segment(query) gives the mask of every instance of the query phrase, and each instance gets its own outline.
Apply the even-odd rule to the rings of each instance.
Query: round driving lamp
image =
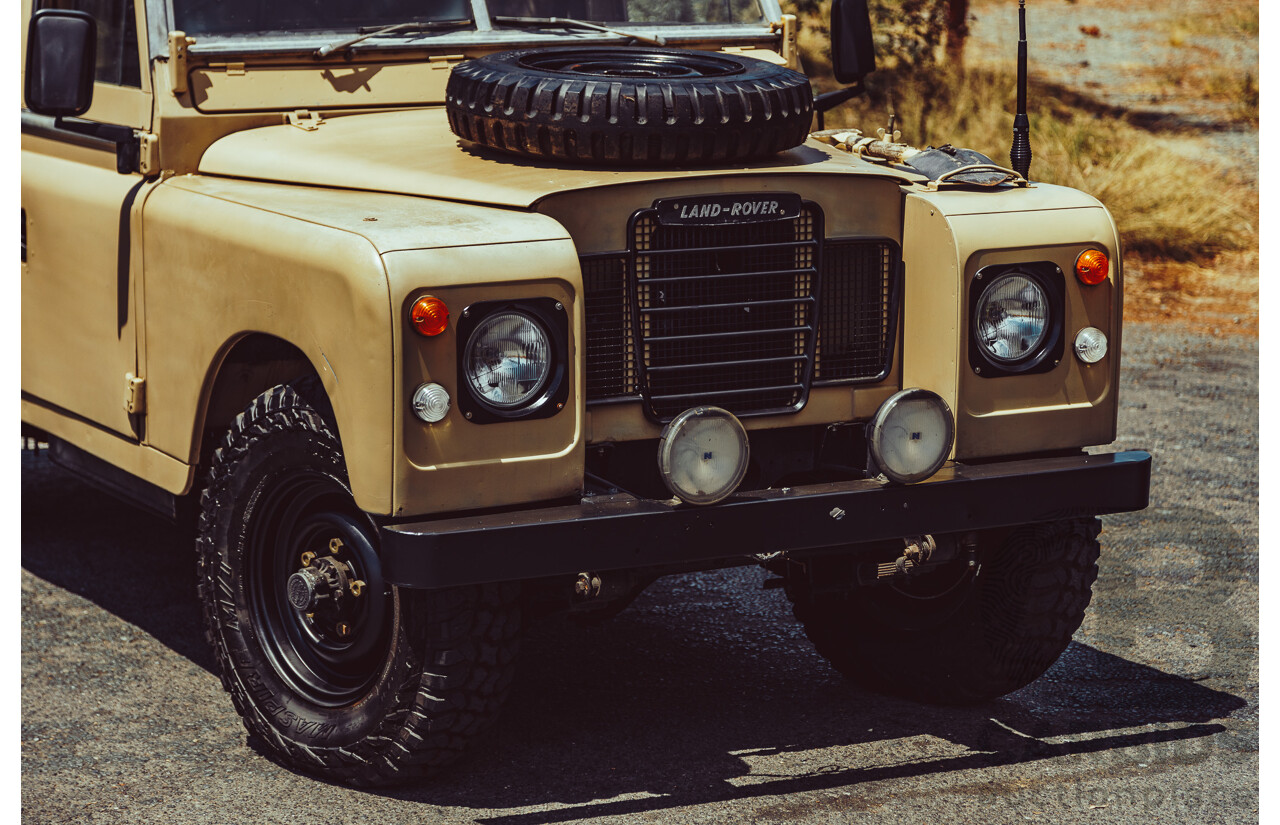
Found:
[[[898,483],[910,483],[922,480],[934,474],[944,463],[951,450],[954,437],[954,421],[949,407],[941,397],[927,390],[915,388],[901,390],[884,402],[876,413],[868,432],[869,447],[876,464],[887,477]]]
[[[530,315],[517,311],[503,311],[487,316],[476,325],[467,342],[463,358],[464,372],[470,391],[481,403],[498,410],[515,409],[537,398],[547,383],[551,370],[551,348],[548,334],[541,324]]]
[[[1041,285],[1030,276],[1016,272],[994,278],[983,290],[975,306],[974,335],[977,344],[987,358],[998,365],[1013,365],[1034,355],[1049,334],[1050,301]]]
[[[746,473],[749,457],[749,445],[745,429],[737,418],[726,410],[716,407],[695,407],[681,413],[664,428],[659,444],[658,463],[664,482],[673,495],[686,503],[702,505],[714,504],[725,499],[735,491]]]

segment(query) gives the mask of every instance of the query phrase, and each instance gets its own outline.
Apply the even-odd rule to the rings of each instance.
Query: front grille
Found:
[[[803,405],[811,372],[821,216],[807,206],[798,219],[739,225],[664,226],[651,210],[635,216],[631,231],[631,283],[634,288],[635,323],[633,330],[640,361],[641,391],[653,416],[665,421],[696,403],[712,403],[738,414],[793,410]]]
[[[803,407],[811,383],[881,380],[887,372],[895,321],[892,275],[897,265],[896,245],[879,241],[823,241],[821,210],[807,203],[798,220],[723,226],[664,226],[649,209],[632,218],[630,253],[583,257],[586,316],[586,387],[588,403],[643,398],[649,415],[664,422],[697,403],[716,404],[740,416],[794,411]]]

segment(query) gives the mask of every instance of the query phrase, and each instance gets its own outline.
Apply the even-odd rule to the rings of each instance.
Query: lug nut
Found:
[[[344,545],[340,538],[332,538],[329,543],[329,552],[332,554],[337,554]]]
[[[316,557],[315,552],[307,551],[301,554],[300,560],[303,567],[309,566]]]
[[[350,583],[349,588],[353,596],[357,597],[361,596],[366,584],[361,580],[355,580]]]
[[[349,624],[345,622],[340,622],[336,625],[336,629],[339,636],[345,638],[351,634],[351,628]]]

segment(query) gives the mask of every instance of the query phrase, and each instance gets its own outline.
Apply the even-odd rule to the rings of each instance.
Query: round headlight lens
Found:
[[[878,410],[870,430],[869,442],[873,458],[883,473],[894,481],[906,483],[922,480],[932,475],[942,466],[951,450],[954,434],[954,424],[950,409],[942,398],[932,392],[921,389],[905,389],[890,397]]]
[[[659,467],[668,489],[684,502],[695,504],[710,504],[718,502],[731,495],[741,482],[746,472],[749,458],[749,445],[746,433],[740,421],[726,410],[716,407],[695,407],[680,414],[666,426],[660,440],[658,455]]]
[[[492,314],[479,322],[469,338],[464,355],[464,371],[471,390],[478,399],[498,409],[511,409],[526,403],[536,396],[546,385],[551,369],[551,349],[547,332],[535,319],[521,312],[507,311]]]
[[[1029,276],[1014,273],[997,278],[983,290],[976,305],[974,336],[985,355],[996,363],[1014,363],[1033,355],[1047,337],[1049,330],[1049,300],[1041,286]]]

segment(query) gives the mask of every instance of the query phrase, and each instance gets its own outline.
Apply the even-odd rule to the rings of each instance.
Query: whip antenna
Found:
[[[1025,0],[1019,0],[1019,20],[1020,38],[1018,44],[1017,110],[1014,122],[1012,146],[1010,152],[1011,168],[1027,179],[1032,155],[1029,139],[1029,122],[1026,111],[1027,85],[1027,51],[1025,5]]]

